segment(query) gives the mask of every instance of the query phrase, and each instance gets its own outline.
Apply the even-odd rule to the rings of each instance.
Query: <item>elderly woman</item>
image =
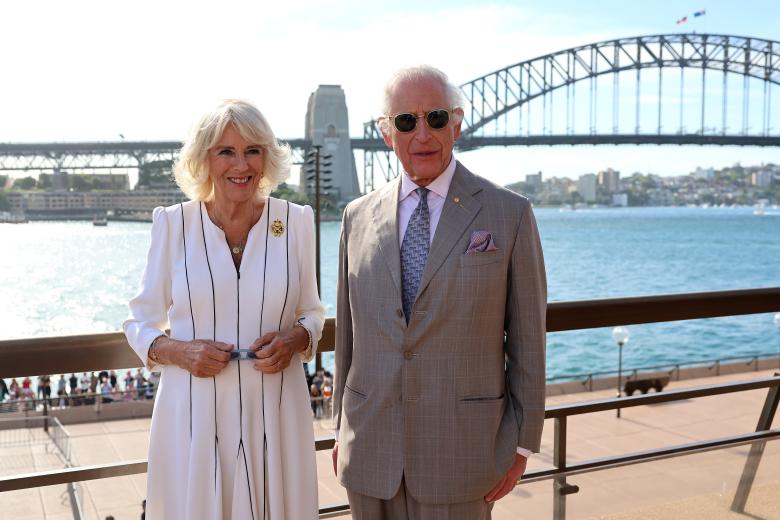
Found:
[[[128,341],[148,368],[162,373],[153,414],[149,452],[147,519],[304,519],[317,517],[317,486],[312,422],[303,363],[313,357],[324,322],[315,279],[313,210],[267,196],[289,173],[290,149],[279,145],[264,117],[252,104],[228,99],[202,118],[184,145],[175,173],[177,183],[192,201],[154,211],[151,244],[139,294],[130,301],[130,317],[123,325]]]

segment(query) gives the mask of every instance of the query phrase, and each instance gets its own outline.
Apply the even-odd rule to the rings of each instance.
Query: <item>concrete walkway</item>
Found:
[[[703,519],[710,520],[740,518],[780,520],[780,441],[767,444],[745,515],[730,513],[729,508],[748,450],[748,446],[641,464],[570,477],[569,482],[580,486],[580,492],[567,498],[567,519]],[[745,433],[754,430],[766,393],[761,390],[623,410],[621,419],[617,419],[613,411],[569,418],[568,451],[570,462]],[[74,452],[74,464],[83,465],[142,459],[146,457],[150,419],[134,419],[67,426]],[[111,513],[117,520],[140,518],[140,502],[145,495],[146,474],[83,482],[84,510],[88,520],[102,520]],[[39,519],[72,519],[64,485],[0,494],[0,519],[18,520]],[[519,485],[508,497],[495,504],[493,516],[495,520],[552,518],[552,481]],[[26,447],[3,448],[0,471],[4,474],[63,467],[50,446],[33,445]],[[317,453],[320,505],[346,501],[346,494],[332,474],[329,450]],[[669,383],[667,390],[745,380],[772,375],[772,370]],[[553,444],[553,423],[549,420],[545,426],[541,453],[531,457],[529,470],[551,467]],[[614,396],[614,389],[595,392],[550,396],[548,405],[608,398]],[[314,421],[316,436],[330,436],[329,420]],[[772,428],[780,428],[780,417],[776,417]],[[346,519],[349,514],[333,516]]]

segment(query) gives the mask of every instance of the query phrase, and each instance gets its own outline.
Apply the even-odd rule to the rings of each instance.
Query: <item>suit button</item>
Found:
[[[404,313],[402,309],[400,308],[395,312],[397,312],[397,316],[400,318],[402,318],[404,317]]]
[[[405,351],[404,354],[404,358],[407,360],[411,360],[414,356],[414,354],[410,351]]]

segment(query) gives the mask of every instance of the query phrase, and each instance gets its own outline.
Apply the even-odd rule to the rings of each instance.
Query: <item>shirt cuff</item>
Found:
[[[529,450],[521,447],[517,447],[517,454],[524,456],[527,459],[531,457],[532,451]]]
[[[335,442],[338,442],[339,438],[339,431],[337,428],[334,432]]]

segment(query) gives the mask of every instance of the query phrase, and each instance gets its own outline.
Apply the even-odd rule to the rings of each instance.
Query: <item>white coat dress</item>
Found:
[[[253,369],[252,360],[234,360],[216,377],[199,378],[176,366],[163,366],[152,417],[147,486],[147,519],[259,520],[312,519],[318,516],[317,482],[311,410],[301,356],[296,354],[283,372],[267,375]],[[151,243],[139,293],[130,302],[130,315],[123,325],[129,343],[148,367],[147,351],[152,341],[169,327],[171,337],[178,340],[209,339],[233,344],[235,349],[245,349],[265,333],[302,324],[312,335],[314,355],[325,318],[316,287],[313,214],[311,208],[268,197],[260,220],[250,229],[239,270],[235,267],[223,231],[210,220],[203,202],[193,201],[154,210]]]

